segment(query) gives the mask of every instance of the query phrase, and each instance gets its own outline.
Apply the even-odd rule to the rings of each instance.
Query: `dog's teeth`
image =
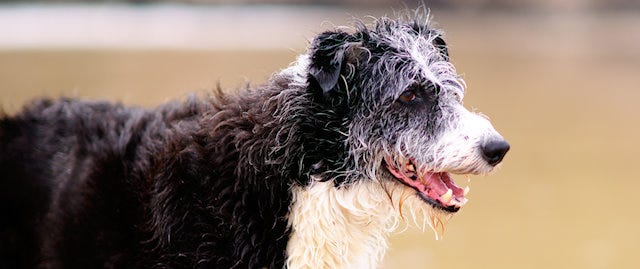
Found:
[[[468,201],[468,199],[464,198],[457,198],[455,199],[451,199],[453,200],[449,203],[452,205],[456,207],[461,207],[465,205]]]
[[[406,166],[408,171],[415,172],[415,168],[413,164],[409,164]]]
[[[463,196],[464,195],[465,196],[469,193],[470,189],[469,186],[466,186],[464,190]]]
[[[449,203],[451,200],[453,196],[453,192],[452,189],[448,189],[447,192],[440,196],[441,200],[445,203]]]

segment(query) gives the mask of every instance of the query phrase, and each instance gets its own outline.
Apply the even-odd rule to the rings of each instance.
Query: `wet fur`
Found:
[[[303,55],[290,67],[276,74],[263,86],[232,95],[217,92],[205,98],[192,98],[150,109],[67,99],[34,101],[17,114],[0,118],[0,253],[0,267],[82,268],[123,267],[152,268],[295,268],[312,267],[351,268],[374,267],[386,251],[388,234],[406,217],[402,215],[403,204],[427,217],[436,213],[409,188],[395,181],[382,166],[385,156],[415,157],[434,167],[485,172],[489,169],[478,161],[474,147],[462,143],[451,149],[442,144],[442,134],[466,129],[461,119],[466,117],[481,118],[473,113],[459,116],[464,85],[450,63],[441,32],[429,26],[427,18],[420,16],[396,19],[382,18],[371,27],[357,21],[353,33],[338,30],[321,33],[312,42],[308,54]],[[426,103],[407,106],[397,102],[398,95],[416,82],[439,91],[421,93]],[[473,130],[494,130],[483,122]],[[474,143],[482,139],[482,135],[472,136]]]

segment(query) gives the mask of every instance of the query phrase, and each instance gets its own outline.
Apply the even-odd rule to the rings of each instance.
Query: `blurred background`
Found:
[[[640,163],[640,85],[640,0],[434,0],[425,2],[439,26],[446,30],[453,62],[468,84],[465,106],[489,116],[496,127],[513,145],[501,168],[491,176],[473,176],[469,204],[450,221],[443,239],[436,240],[430,231],[423,233],[414,228],[395,236],[382,268],[640,268],[640,258],[635,256],[640,249],[640,197],[634,190],[640,189],[640,178],[634,167]],[[219,84],[228,89],[263,83],[274,72],[285,67],[304,51],[309,39],[322,30],[349,24],[351,17],[390,15],[404,7],[415,7],[417,2],[347,0],[306,1],[302,0],[258,1],[204,0],[182,1],[0,1],[0,108],[9,113],[15,112],[31,98],[65,96],[107,100],[148,107],[170,100],[182,98],[189,92],[204,93]]]

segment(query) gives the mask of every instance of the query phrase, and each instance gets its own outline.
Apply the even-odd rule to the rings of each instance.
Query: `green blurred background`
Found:
[[[465,105],[487,115],[513,147],[502,165],[493,175],[473,177],[469,204],[450,221],[443,239],[436,241],[430,231],[423,233],[415,229],[394,236],[382,268],[640,268],[640,257],[633,256],[640,250],[640,196],[634,192],[640,185],[634,165],[639,165],[640,91],[640,2],[623,0],[611,1],[557,1],[444,0],[426,2],[439,26],[446,30],[453,62],[468,84]],[[62,2],[58,1],[4,2],[0,4],[0,106],[9,113],[15,112],[31,98],[65,96],[107,100],[150,107],[169,100],[182,98],[189,92],[204,93],[219,84],[228,90],[263,83],[272,73],[285,67],[304,51],[309,39],[324,29],[348,24],[351,16],[382,15],[416,4],[384,1],[277,1],[267,4],[261,1],[209,1],[180,2]]]

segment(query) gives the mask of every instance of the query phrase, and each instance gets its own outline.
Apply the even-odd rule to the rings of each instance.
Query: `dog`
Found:
[[[393,18],[382,17],[369,24],[357,20],[351,29],[335,29],[320,33],[311,42],[308,51],[261,86],[232,94],[219,89],[204,97],[191,97],[150,109],[66,98],[36,100],[14,115],[0,117],[0,268],[375,268],[384,256],[390,232],[409,220],[441,230],[446,220],[466,203],[468,189],[455,184],[452,175],[486,174],[501,162],[510,146],[483,115],[468,111],[462,104],[466,86],[451,63],[442,31],[432,27],[427,12]]]

